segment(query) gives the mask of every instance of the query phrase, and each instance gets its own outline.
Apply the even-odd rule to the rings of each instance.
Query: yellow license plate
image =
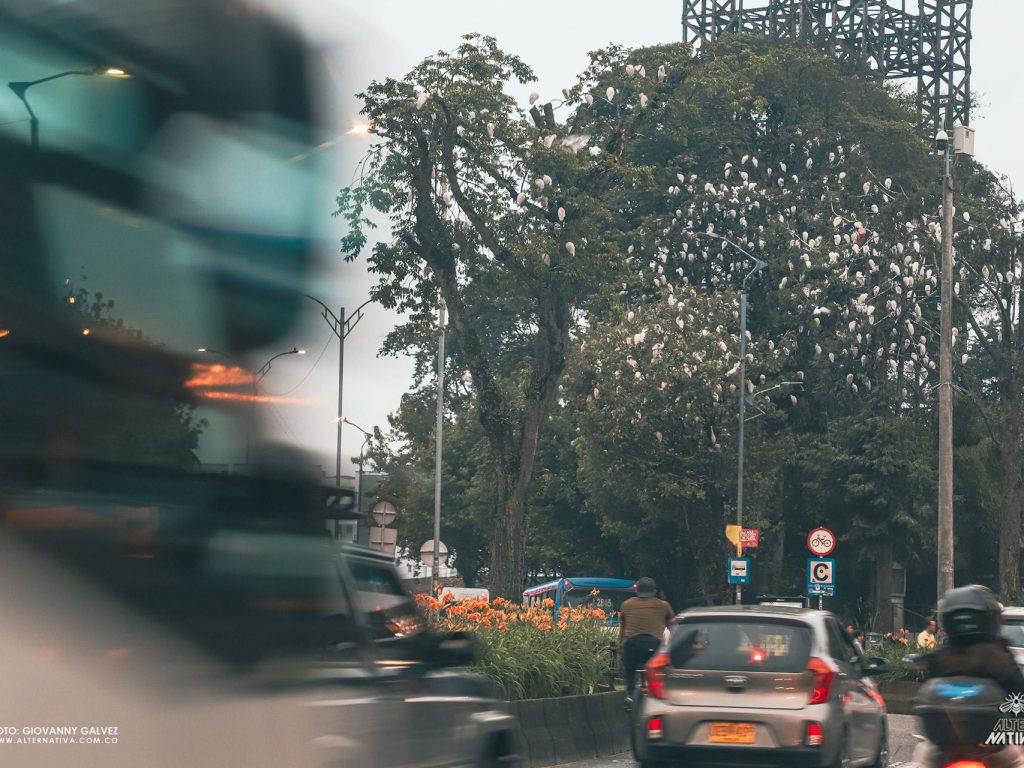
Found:
[[[756,736],[756,725],[749,723],[719,722],[713,722],[710,726],[710,742],[725,744],[751,744],[755,742]]]

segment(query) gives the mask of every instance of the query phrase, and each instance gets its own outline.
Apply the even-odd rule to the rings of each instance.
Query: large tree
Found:
[[[404,78],[372,83],[362,95],[364,112],[378,141],[366,160],[359,183],[338,195],[339,212],[352,227],[342,243],[346,257],[355,260],[363,249],[374,212],[387,218],[389,232],[368,257],[370,269],[381,278],[372,295],[383,304],[409,314],[410,323],[396,330],[389,343],[400,347],[423,339],[440,297],[450,316],[450,330],[477,397],[476,411],[493,459],[495,497],[488,584],[494,594],[512,598],[520,594],[524,578],[528,494],[544,423],[556,400],[571,333],[580,313],[618,277],[619,216],[607,200],[629,184],[622,165],[602,153],[579,152],[583,140],[569,138],[551,121],[545,129],[534,128],[505,89],[507,81],[531,82],[534,73],[519,59],[500,50],[492,38],[468,35],[456,51],[430,56]],[[504,375],[503,355],[526,346],[529,351],[515,375]],[[422,373],[432,345],[419,348]]]

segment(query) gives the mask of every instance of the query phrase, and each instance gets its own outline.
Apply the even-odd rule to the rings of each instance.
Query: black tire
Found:
[[[837,756],[832,764],[832,768],[850,768],[852,763],[849,754],[849,731],[844,728],[842,735]]]
[[[875,761],[870,766],[870,768],[889,768],[890,764],[890,757],[888,739],[888,732],[887,725],[884,721],[884,714],[881,733],[881,737],[879,741],[878,750]]]

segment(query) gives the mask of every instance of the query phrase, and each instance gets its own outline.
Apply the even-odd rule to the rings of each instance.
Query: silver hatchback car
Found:
[[[631,735],[634,755],[642,768],[666,765],[765,766],[840,768],[861,767],[886,768],[889,760],[885,705],[872,676],[888,670],[883,659],[865,659],[834,616],[826,612],[791,607],[739,606],[688,610],[679,616],[670,638],[662,644],[645,669],[643,692],[635,708]]]

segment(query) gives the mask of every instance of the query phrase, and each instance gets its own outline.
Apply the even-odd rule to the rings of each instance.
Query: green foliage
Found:
[[[608,676],[614,661],[608,645],[614,636],[593,622],[573,622],[564,629],[543,630],[530,623],[515,624],[505,631],[495,628],[477,630],[476,635],[480,642],[480,653],[471,669],[498,683],[509,700],[542,698],[593,693]]]
[[[937,373],[938,161],[913,131],[914,116],[906,104],[861,70],[802,45],[727,36],[695,53],[684,45],[599,50],[566,99],[572,113],[550,136],[585,141],[584,152],[554,151],[509,101],[494,132],[500,151],[487,142],[471,159],[496,150],[517,169],[515,190],[477,184],[501,243],[527,268],[538,254],[549,254],[553,274],[570,274],[573,349],[538,451],[527,557],[537,575],[583,569],[607,575],[654,574],[675,601],[724,593],[724,524],[735,516],[738,389],[748,394],[744,520],[763,531],[754,566],[755,589],[771,592],[801,591],[805,531],[826,522],[841,534],[843,586],[838,606],[874,617],[871,609],[882,548],[910,569],[911,601],[922,607],[933,603],[934,413]],[[980,531],[996,528],[999,477],[992,467],[1000,449],[994,398],[1014,389],[1014,316],[1020,256],[1018,204],[991,173],[967,163],[957,225],[959,307],[957,366],[957,490],[977,521],[957,529],[967,571],[977,573]],[[510,409],[529,401],[535,325],[523,287],[507,285],[506,266],[471,222],[462,240],[468,314],[475,320]],[[471,368],[472,383],[452,400],[454,517],[466,544],[481,547],[492,519],[474,506],[487,498],[494,444],[463,425],[481,414],[486,385],[460,349],[450,372]],[[411,410],[395,420],[395,435],[421,451],[394,458],[426,467],[431,426]],[[392,349],[415,343],[428,370],[431,293],[426,292],[419,337],[415,319],[392,340]],[[738,295],[746,277],[749,291],[747,380],[738,380]],[[571,237],[577,248],[570,260],[555,265],[553,244]],[[426,98],[434,132],[444,104]],[[462,136],[483,139],[480,124],[465,123]],[[555,183],[537,190],[529,180],[547,172]],[[551,214],[562,206],[569,213],[560,229]],[[768,264],[749,279],[753,256]],[[510,204],[522,188],[526,202]]]

